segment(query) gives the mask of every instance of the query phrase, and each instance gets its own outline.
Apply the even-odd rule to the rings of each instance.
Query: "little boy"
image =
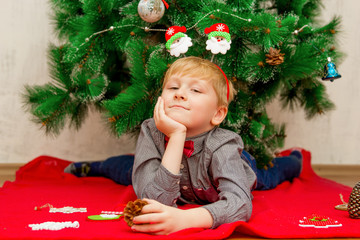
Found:
[[[239,134],[217,127],[227,115],[228,106],[234,95],[234,90],[232,85],[218,66],[207,60],[195,57],[187,57],[175,61],[168,70],[165,76],[162,93],[154,109],[154,117],[143,122],[137,144],[132,173],[132,183],[137,196],[148,202],[142,211],[143,215],[134,218],[132,229],[136,231],[158,234],[167,234],[190,227],[215,228],[222,224],[241,220],[245,221],[249,220],[252,210],[252,197],[251,190],[255,188],[257,179],[257,189],[269,189],[286,180],[291,180],[300,174],[302,162],[301,152],[293,151],[289,157],[278,158],[274,159],[275,165],[272,171],[266,172],[256,169],[255,159],[243,150],[243,142]],[[102,175],[107,175],[101,168],[108,169],[108,172],[113,172],[119,159],[114,158],[101,163],[90,163],[90,170],[84,175],[92,175],[96,172]],[[177,204],[194,203],[202,206],[185,210],[177,208]],[[73,163],[66,171],[76,174],[83,167],[75,167]],[[116,174],[125,176],[126,171],[122,170],[122,174]],[[130,155],[122,158],[131,159]],[[127,171],[132,168],[128,164]],[[114,179],[118,177],[109,176]]]

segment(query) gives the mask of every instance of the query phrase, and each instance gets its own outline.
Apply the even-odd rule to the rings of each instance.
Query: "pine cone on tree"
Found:
[[[266,62],[267,64],[272,65],[278,65],[284,62],[284,53],[280,53],[280,49],[277,49],[270,47],[269,54],[264,55],[267,57]]]
[[[134,202],[130,201],[128,202],[126,207],[124,209],[124,219],[125,221],[128,225],[130,228],[133,224],[133,218],[136,216],[141,215],[141,211],[143,207],[147,204],[147,202],[140,199],[136,199]]]
[[[358,182],[353,189],[350,196],[348,204],[348,212],[350,216],[350,218],[360,218],[360,182]]]

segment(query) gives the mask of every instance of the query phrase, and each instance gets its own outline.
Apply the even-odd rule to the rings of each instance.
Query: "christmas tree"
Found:
[[[342,55],[336,49],[336,36],[340,21],[337,17],[324,26],[317,25],[315,17],[319,15],[321,0],[180,0],[138,0],[134,1],[118,0],[51,0],[55,29],[62,44],[49,46],[49,60],[53,81],[41,86],[26,86],[25,101],[36,122],[40,124],[46,132],[55,135],[68,126],[78,129],[86,117],[89,107],[94,106],[104,115],[104,122],[118,136],[125,133],[136,133],[143,120],[152,117],[153,109],[161,90],[162,79],[169,65],[181,56],[197,56],[211,60],[220,66],[237,90],[237,95],[229,107],[228,116],[221,126],[239,133],[243,138],[246,150],[257,158],[259,167],[265,167],[269,165],[275,151],[282,146],[285,136],[285,126],[272,123],[266,112],[266,104],[279,96],[284,108],[296,109],[303,108],[308,118],[325,113],[335,106],[328,98],[323,80],[333,80],[339,77],[334,63]],[[219,38],[231,45],[230,49],[218,50],[210,45],[211,39]],[[182,48],[171,48],[182,38],[187,39],[188,44],[182,44]]]

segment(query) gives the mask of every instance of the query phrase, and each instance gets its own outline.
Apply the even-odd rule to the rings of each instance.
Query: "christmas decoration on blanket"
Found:
[[[87,209],[85,208],[76,208],[69,206],[65,206],[67,207],[57,208],[50,208],[49,211],[51,213],[63,213],[67,214],[81,212],[87,212]]]
[[[305,217],[301,220],[299,220],[299,226],[302,227],[306,227],[323,228],[336,227],[340,227],[343,225],[337,221],[325,216],[320,215],[316,214],[312,214],[311,216]]]
[[[280,49],[278,49],[270,47],[269,53],[264,56],[268,57],[266,59],[266,63],[273,66],[282,64],[284,61],[284,53],[280,53]]]
[[[216,54],[220,53],[225,54],[230,49],[231,41],[231,36],[229,32],[229,28],[226,24],[222,23],[217,23],[208,28],[205,28],[204,33],[209,35],[208,36],[208,40],[206,42],[206,50],[210,50],[212,54]]]
[[[140,199],[136,199],[133,203],[133,201],[129,201],[127,205],[124,210],[124,219],[127,224],[127,225],[131,227],[133,224],[133,219],[136,215],[137,216],[141,215],[141,211],[143,207],[147,204],[147,202]]]
[[[169,7],[165,0],[140,0],[140,1],[137,8],[139,16],[145,21],[151,23],[159,21],[163,16],[165,11],[165,7],[167,8]]]
[[[34,230],[53,230],[51,231],[57,230],[61,230],[65,228],[79,228],[80,226],[79,222],[78,221],[70,222],[72,221],[60,222],[55,222],[49,221],[47,222],[46,222],[38,224],[29,224],[28,226]]]
[[[88,219],[91,220],[97,221],[112,220],[116,220],[121,219],[119,218],[123,216],[123,212],[104,211],[103,211],[102,211],[100,215],[94,215],[88,216]]]
[[[91,220],[97,221],[112,220],[116,220],[120,219],[121,215],[111,214],[101,214],[99,215],[94,215],[88,216],[88,219]]]
[[[177,26],[173,26],[168,28],[165,34],[166,44],[165,43],[166,48],[170,53],[170,55],[177,57],[179,57],[181,53],[182,54],[186,53],[191,46],[193,45],[190,37],[189,37],[185,34],[187,30],[186,27],[182,26],[183,27]]]
[[[348,205],[348,211],[350,218],[360,219],[360,182],[358,182],[353,188],[349,198]]]
[[[48,203],[44,205],[39,207],[37,206],[35,206],[34,210],[37,211],[39,211],[44,208],[49,207],[49,213],[63,213],[68,214],[80,212],[87,212],[87,209],[85,208],[75,208],[70,206],[66,206],[61,208],[56,208],[51,205],[51,204]]]
[[[345,202],[343,198],[343,196],[344,195],[340,194],[339,193],[340,199],[342,202],[342,204],[337,205],[336,204],[335,209],[345,211],[349,210],[348,209],[348,203]]]

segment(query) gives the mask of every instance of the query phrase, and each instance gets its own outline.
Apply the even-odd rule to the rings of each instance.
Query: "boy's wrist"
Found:
[[[191,227],[200,228],[211,228],[213,224],[213,219],[210,213],[207,209],[199,207],[197,208],[196,208],[184,210],[185,212],[185,217],[184,221],[187,226],[185,227],[187,228]]]
[[[182,140],[183,138],[185,142],[186,136],[186,128],[182,130],[180,130],[180,129],[176,131],[171,133],[168,135],[169,139],[174,138],[172,139],[177,139]]]
[[[179,174],[180,169],[180,165],[182,158],[184,145],[186,137],[186,132],[173,132],[172,134],[168,135],[169,139],[164,154],[162,158],[162,165],[172,173],[175,174]]]

